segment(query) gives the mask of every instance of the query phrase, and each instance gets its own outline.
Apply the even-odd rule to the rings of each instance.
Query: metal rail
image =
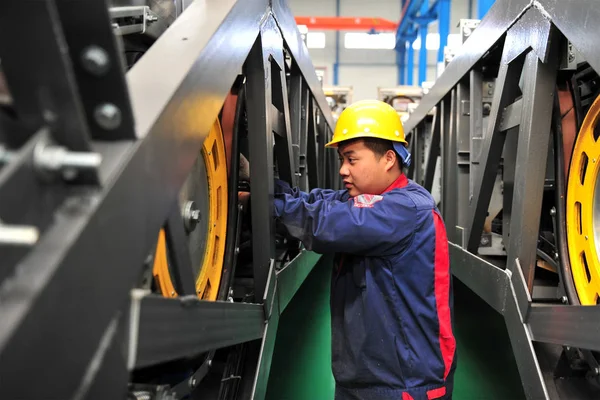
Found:
[[[548,159],[551,147],[551,127],[555,89],[559,72],[575,68],[568,46],[569,42],[596,71],[600,71],[600,54],[592,44],[600,41],[600,26],[592,21],[600,19],[600,11],[595,1],[568,2],[557,0],[498,0],[486,16],[405,124],[413,144],[414,160],[425,160],[411,171],[413,178],[431,190],[436,163],[441,163],[441,207],[451,244],[451,262],[453,273],[504,317],[525,392],[529,399],[569,398],[547,371],[555,369],[556,363],[548,365],[542,359],[543,348],[534,346],[535,341],[592,350],[600,350],[600,307],[589,307],[561,305],[560,286],[553,306],[545,304],[535,297],[539,289],[535,274],[537,244],[542,216],[544,190],[554,185],[552,161]],[[496,235],[483,227],[496,199],[500,199],[503,216],[503,235]],[[426,137],[429,146],[422,145]],[[499,186],[498,173],[503,184]]]
[[[87,0],[84,12],[67,0],[45,0],[31,3],[14,0],[0,4],[0,57],[10,92],[12,117],[0,109],[0,144],[4,145],[0,162],[0,231],[14,234],[16,228],[28,228],[33,234],[16,243],[6,240],[0,244],[0,372],[3,397],[24,399],[121,398],[126,391],[129,374],[133,369],[261,338],[262,349],[251,398],[264,398],[279,316],[318,259],[318,255],[303,251],[278,274],[274,268],[276,246],[272,210],[274,164],[281,178],[306,190],[318,186],[336,187],[336,157],[322,146],[331,137],[332,116],[292,15],[283,1],[196,0],[183,12],[126,75],[104,0]],[[253,258],[255,298],[252,304],[205,302],[189,296],[178,299],[161,298],[135,288],[155,244],[158,231],[166,225],[177,245],[173,277],[181,277],[182,294],[190,277],[188,253],[172,210],[178,194],[228,93],[241,73],[246,80],[252,189],[252,229],[255,236]],[[24,34],[16,41],[13,34],[17,29]],[[28,25],[23,31],[23,14]]]

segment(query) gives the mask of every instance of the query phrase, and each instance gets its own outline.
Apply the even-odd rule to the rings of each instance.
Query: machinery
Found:
[[[337,153],[323,147],[332,135],[332,114],[291,13],[284,1],[150,1],[48,0],[28,2],[0,1],[0,354],[0,397],[8,399],[264,399],[279,317],[321,256],[279,236],[271,212],[275,177],[306,190],[316,187],[339,188]]]
[[[411,112],[415,110],[419,103],[423,95],[423,90],[417,86],[409,86],[404,85],[400,86],[387,88],[385,87],[379,87],[377,98],[389,104],[396,109],[403,122],[407,120]]]
[[[408,174],[431,191],[438,157],[441,164],[441,208],[448,231],[452,273],[504,317],[526,396],[530,399],[594,399],[600,397],[600,285],[600,241],[598,219],[600,158],[597,126],[600,114],[600,56],[596,44],[600,38],[600,26],[591,22],[600,19],[600,12],[595,1],[568,2],[556,0],[498,0],[457,52],[440,77],[405,123],[415,162]]]
[[[336,121],[340,114],[348,105],[352,104],[353,89],[352,87],[334,86],[323,86],[323,91],[326,97],[328,103],[333,113],[334,122]]]

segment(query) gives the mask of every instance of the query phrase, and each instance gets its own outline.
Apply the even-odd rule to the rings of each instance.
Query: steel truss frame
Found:
[[[504,317],[526,395],[530,399],[562,397],[546,376],[545,366],[540,357],[539,342],[600,351],[600,307],[593,307],[540,303],[535,301],[534,275],[537,245],[546,175],[551,134],[552,111],[557,73],[569,63],[569,42],[596,71],[600,71],[600,54],[594,45],[600,38],[600,26],[589,22],[600,19],[600,12],[595,1],[568,2],[557,0],[498,0],[466,43],[460,54],[456,56],[405,124],[413,149],[415,160],[425,160],[409,171],[411,177],[431,191],[436,162],[442,162],[442,183],[441,208],[448,231],[452,273]],[[503,241],[507,256],[488,260],[482,256],[482,233],[502,157],[503,161]],[[425,135],[429,138],[429,147],[422,145]]]
[[[66,0],[14,1],[0,3],[0,56],[15,111],[13,119],[0,112],[0,323],[0,371],[2,395],[8,398],[39,399],[123,398],[131,370],[258,339],[262,340],[260,359],[252,387],[252,398],[264,398],[279,316],[321,256],[304,250],[282,268],[274,268],[277,251],[272,211],[274,164],[280,178],[305,190],[319,186],[337,188],[337,156],[323,146],[331,138],[332,116],[293,17],[283,0],[206,0],[193,2],[126,75],[105,0],[74,2]],[[181,219],[175,207],[177,194],[227,96],[240,74],[245,77],[252,187],[251,213],[253,240],[254,299],[252,303],[209,302],[198,300],[190,283],[191,272]],[[174,247],[173,277],[181,298],[165,298],[135,288],[155,244],[159,228],[166,227],[168,240]],[[15,41],[11,33],[17,29],[25,33]]]

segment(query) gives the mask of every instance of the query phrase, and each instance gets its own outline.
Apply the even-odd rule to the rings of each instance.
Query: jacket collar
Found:
[[[389,187],[385,189],[381,194],[386,193],[394,189],[407,187],[406,186],[408,185],[408,180],[405,174],[401,174]]]

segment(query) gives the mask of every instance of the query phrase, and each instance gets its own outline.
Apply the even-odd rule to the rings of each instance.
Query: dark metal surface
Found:
[[[277,21],[286,45],[296,62],[304,78],[313,98],[314,98],[326,121],[327,125],[334,127],[333,117],[318,79],[306,46],[303,41],[296,25],[294,17],[291,10],[287,5],[286,0],[271,0],[272,10]]]
[[[111,140],[134,139],[135,134],[133,117],[124,73],[125,68],[109,18],[109,12],[105,1],[89,1],[85,2],[69,0],[55,0],[58,13],[60,17],[78,88],[83,95],[82,101],[91,137],[96,139]],[[99,118],[98,113],[111,104],[119,115],[108,115]],[[101,118],[111,118],[115,120],[113,127],[108,128],[102,124]],[[87,27],[84,32],[81,28],[82,24]]]
[[[533,340],[537,341],[557,344],[591,350],[600,351],[600,344],[598,340],[600,333],[600,307],[557,305],[534,305],[531,309],[527,323]],[[576,326],[576,331],[572,328]]]
[[[148,294],[140,299],[139,324],[139,335],[137,341],[137,355],[135,359],[135,367],[143,367],[194,355],[210,350],[237,344],[260,338],[263,334],[265,326],[263,309],[261,304],[255,304],[202,301],[195,296],[191,296],[174,299],[166,298]]]
[[[506,131],[512,128],[517,127],[521,123],[521,119],[523,104],[523,99],[519,99],[505,108],[502,115],[502,119],[499,128],[500,131]]]
[[[504,270],[467,251],[451,242],[449,248],[450,252],[452,273],[499,313],[504,313],[506,296],[509,289],[510,279]]]
[[[249,145],[250,159],[250,173],[252,184],[252,225],[253,235],[262,239],[253,241],[253,260],[255,283],[254,298],[258,301],[263,298],[270,265],[275,258],[275,250],[274,235],[275,229],[274,220],[270,217],[273,213],[273,203],[274,181],[273,169],[274,161],[273,155],[274,139],[271,120],[272,116],[270,111],[272,106],[271,90],[267,90],[266,83],[271,74],[271,67],[268,54],[264,53],[262,47],[262,37],[259,36],[254,45],[245,66],[245,73],[247,77],[247,91],[252,94],[252,101],[248,101],[248,123],[249,135],[254,136]]]
[[[519,310],[515,293],[511,284],[509,286],[506,302],[504,315],[506,324],[518,370],[522,378],[523,389],[528,399],[545,399],[549,398],[547,389],[533,345],[531,335],[527,327],[523,324]]]
[[[562,146],[562,139],[551,140],[552,130],[560,129],[561,115],[553,107],[557,81],[568,80],[573,71],[564,69],[566,59],[572,59],[565,41],[569,40],[580,56],[594,68],[600,68],[600,57],[592,49],[600,37],[600,29],[591,20],[600,15],[595,1],[565,2],[554,0],[524,1],[507,0],[496,3],[423,99],[404,125],[415,148],[426,136],[430,110],[435,110],[431,129],[434,139],[437,131],[441,134],[442,188],[442,211],[449,233],[452,273],[504,317],[527,398],[561,399],[576,398],[578,392],[566,390],[570,385],[558,385],[554,372],[557,365],[545,361],[545,355],[537,352],[534,342],[576,347],[585,355],[589,376],[593,376],[597,363],[590,351],[600,349],[598,326],[600,307],[571,307],[558,304],[567,302],[563,287],[554,274],[536,267],[541,261],[563,270],[563,258],[567,257],[564,226],[557,230],[555,206],[564,212],[564,192],[555,188],[566,183],[561,175],[554,181],[555,170],[563,174],[564,164],[553,165],[556,159],[564,156],[552,146]],[[419,177],[419,171],[425,171],[424,186],[431,191],[436,159],[430,155],[421,166],[411,169],[412,177]],[[582,379],[580,384],[589,385],[589,380]]]
[[[2,246],[0,353],[0,375],[15,378],[2,381],[3,395],[12,398],[98,398],[101,394],[116,397],[125,390],[126,364],[130,369],[169,361],[200,352],[260,338],[265,330],[265,305],[271,314],[269,344],[274,340],[279,309],[275,271],[268,274],[274,248],[257,240],[254,255],[258,304],[206,303],[193,298],[169,299],[146,296],[132,310],[128,343],[123,343],[121,334],[109,334],[116,315],[128,315],[129,291],[136,286],[146,260],[154,248],[158,232],[170,215],[168,230],[172,274],[179,293],[194,293],[193,281],[177,197],[222,106],[226,96],[241,71],[247,70],[247,96],[254,106],[262,92],[271,97],[272,82],[279,84],[275,102],[280,112],[278,132],[286,137],[276,156],[280,175],[293,182],[297,179],[292,144],[309,138],[291,138],[291,125],[282,48],[287,46],[301,73],[301,103],[321,105],[320,133],[330,134],[331,114],[290,12],[282,3],[276,6],[283,19],[276,21],[268,1],[239,2],[210,0],[191,3],[124,77],[103,1],[88,2],[93,21],[88,27],[78,6],[71,9],[61,0],[59,14],[52,0],[35,3],[7,2],[0,13],[6,33],[0,41],[0,54],[18,116],[19,132],[33,133],[45,124],[47,128],[28,145],[16,150],[9,164],[2,167],[0,180],[0,219],[11,224],[35,223],[42,233],[38,242],[9,260]],[[74,185],[63,180],[43,181],[33,167],[32,152],[42,134],[74,150],[94,149],[101,157],[99,186]],[[273,167],[270,125],[257,130],[249,116],[251,153],[253,231],[258,236],[263,231],[273,243],[271,208]],[[310,186],[316,186],[314,177],[322,174],[325,157],[314,144],[312,158],[307,153],[305,169]],[[253,64],[251,48],[270,68],[276,65],[279,74],[254,76],[246,66]],[[12,40],[16,14],[30,16],[23,42]],[[107,51],[110,69],[101,63],[103,52],[81,60],[80,52],[93,42]],[[263,358],[260,377],[268,376],[267,358]],[[113,105],[97,111],[100,99]],[[263,289],[268,288],[267,304],[261,303]],[[266,106],[255,118],[268,118]],[[31,45],[29,54],[21,51],[25,41]],[[240,227],[240,220],[234,219],[229,225]],[[233,242],[227,255],[237,253]],[[257,41],[261,31],[267,42]],[[36,385],[26,383],[35,375]],[[127,357],[118,356],[126,347]]]
[[[55,0],[44,0],[35,2],[13,1],[4,1],[0,3],[0,57],[2,61],[2,68],[7,80],[16,113],[21,124],[25,126],[31,134],[46,124],[53,133],[55,141],[73,151],[88,151],[90,147],[89,141],[90,131],[85,121],[82,101],[73,66],[63,50],[66,39]],[[14,33],[22,30],[27,33],[15,41]],[[22,22],[14,15],[28,15]],[[38,35],[34,32],[45,32]]]

